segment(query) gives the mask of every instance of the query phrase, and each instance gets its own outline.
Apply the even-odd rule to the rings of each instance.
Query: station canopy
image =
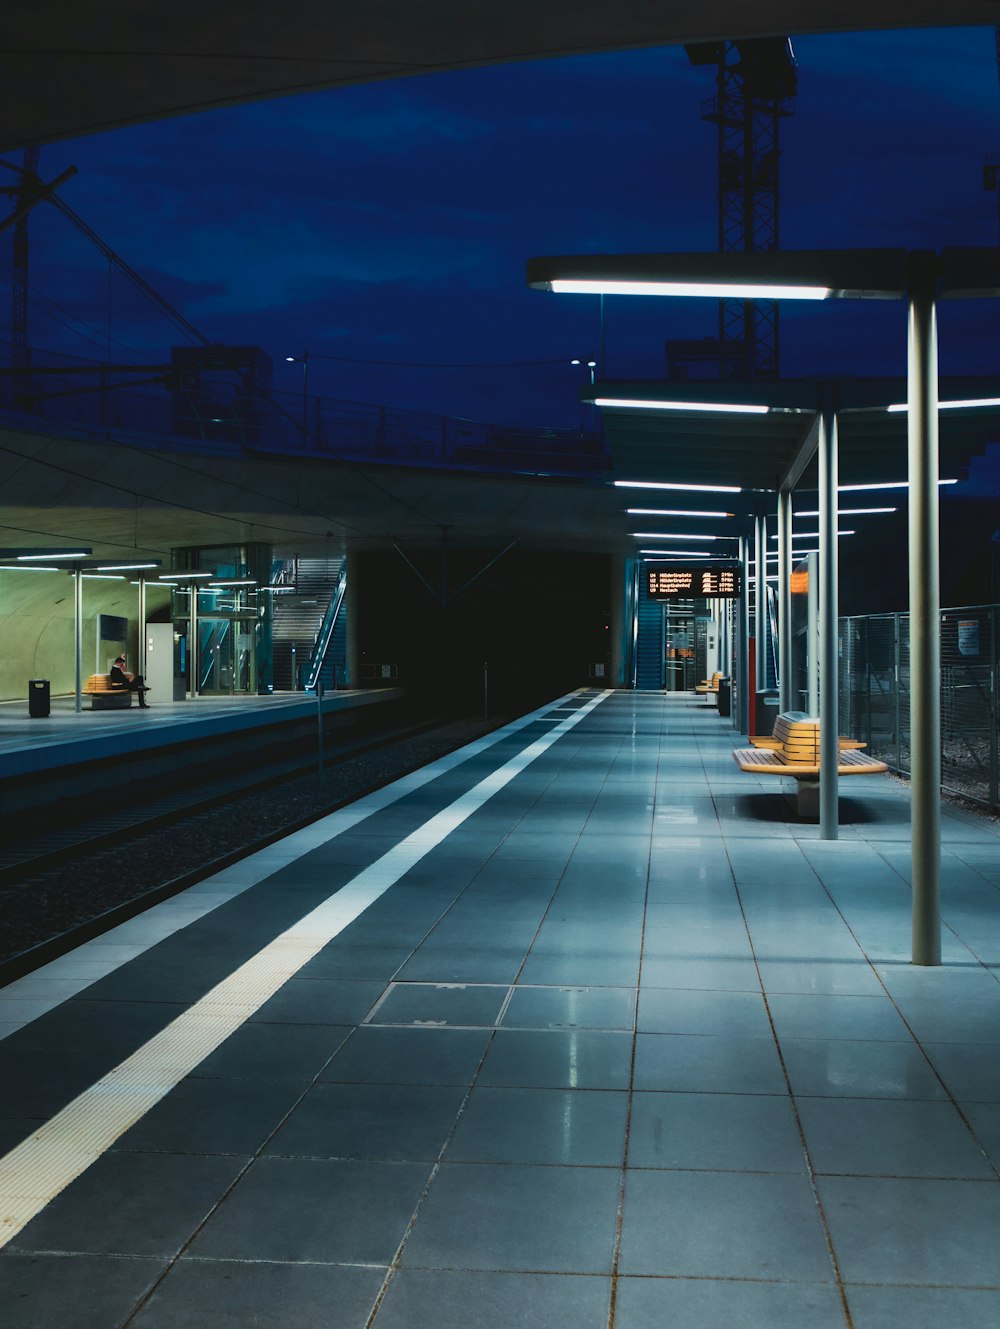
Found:
[[[693,0],[515,0],[493,6],[461,0],[369,0],[332,4],[327,0],[214,0],[210,5],[183,0],[47,0],[42,4],[8,0],[0,21],[0,151],[89,134],[116,127],[233,104],[377,80],[491,64],[656,46],[782,35],[998,22],[998,0],[993,0],[833,0],[755,0],[721,0],[709,5]]]
[[[827,400],[838,409],[839,470],[841,484],[888,483],[907,479],[907,415],[904,406],[907,389],[904,379],[864,378],[824,382],[813,379],[741,382],[599,381],[585,394],[599,403],[612,460],[614,478],[656,482],[731,485],[746,491],[776,491],[784,486],[816,489],[817,410]],[[1000,402],[997,379],[960,377],[941,379],[939,420],[942,475],[964,478],[971,460],[1000,436]],[[975,401],[993,404],[952,408],[948,403]]]

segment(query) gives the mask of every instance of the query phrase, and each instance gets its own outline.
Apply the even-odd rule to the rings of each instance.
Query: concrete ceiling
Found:
[[[516,540],[531,548],[612,551],[629,549],[622,497],[607,485],[529,477],[509,478],[271,456],[208,456],[159,448],[0,430],[0,547],[57,546],[81,541],[98,556],[119,559],[136,553],[168,560],[171,547],[263,541],[289,554],[341,553],[346,549],[385,548],[390,539],[410,548],[439,545],[444,527],[454,545],[492,549]]]
[[[504,62],[727,38],[945,25],[992,24],[1000,21],[1000,0],[812,0],[657,0],[507,0],[501,5],[465,0],[285,0],[279,5],[270,0],[141,0],[7,0],[0,23],[0,149],[51,141],[214,107],[380,79]]]
[[[626,554],[637,548],[626,507],[717,508],[700,493],[643,494],[613,487],[614,478],[740,485],[746,492],[725,495],[724,507],[742,517],[775,508],[774,492],[796,466],[799,489],[815,489],[813,410],[819,391],[816,382],[786,381],[781,384],[698,384],[697,396],[748,402],[777,393],[784,403],[800,403],[797,412],[735,417],[730,413],[603,410],[614,463],[606,482],[472,473],[340,462],[310,457],[248,454],[237,446],[208,455],[181,445],[114,442],[0,428],[0,547],[21,548],[82,544],[99,557],[118,559],[140,554],[169,561],[173,547],[265,542],[286,555],[340,554],[348,549],[386,548],[393,540],[406,550],[439,546],[445,529],[453,546],[497,551],[515,540],[525,548]],[[841,483],[899,480],[906,476],[906,416],[862,408],[901,400],[906,395],[900,381],[854,380],[841,385],[844,410],[840,418]],[[941,414],[942,472],[963,476],[970,458],[996,437],[997,408]],[[985,396],[982,380],[942,380],[941,399]],[[674,397],[683,384],[598,384],[650,397],[668,385]],[[684,532],[721,533],[718,523],[683,520]]]

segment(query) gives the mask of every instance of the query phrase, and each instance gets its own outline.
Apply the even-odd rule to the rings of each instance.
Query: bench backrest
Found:
[[[90,693],[101,692],[120,691],[124,689],[113,689],[108,674],[92,674],[88,679],[82,691]]]
[[[784,756],[789,762],[818,763],[820,759],[820,738],[819,721],[801,712],[787,712],[779,715],[775,721],[773,732],[774,739],[781,743]]]

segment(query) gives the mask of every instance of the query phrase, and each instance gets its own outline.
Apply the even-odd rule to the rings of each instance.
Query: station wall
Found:
[[[356,597],[356,657],[363,676],[351,684],[365,686],[364,668],[384,664],[397,666],[399,685],[411,687],[440,713],[472,713],[483,705],[484,663],[487,667],[490,711],[507,711],[591,682],[590,665],[601,662],[609,679],[611,606],[613,602],[612,559],[606,555],[511,551],[478,576],[497,551],[452,549],[447,558],[447,596],[442,604],[442,560],[439,552],[425,551],[412,559],[429,586],[394,552],[371,552],[352,555],[351,597]]]
[[[26,700],[29,679],[44,678],[50,680],[52,695],[75,692],[74,613],[73,579],[69,574],[0,569],[0,701]],[[84,585],[83,678],[95,671],[98,619],[101,613],[124,618],[128,621],[127,652],[133,665],[138,655],[138,589],[128,582],[85,580]],[[147,586],[147,616],[169,613],[170,589]]]

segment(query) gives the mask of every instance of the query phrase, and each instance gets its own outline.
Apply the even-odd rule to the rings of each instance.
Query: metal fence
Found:
[[[169,366],[163,366],[162,382],[122,383],[60,379],[57,371],[32,383],[35,393],[25,410],[10,376],[0,378],[0,417],[9,427],[34,427],[42,422],[84,431],[89,435],[155,444],[161,441],[207,453],[260,452],[441,469],[605,479],[611,461],[606,441],[601,434],[561,428],[521,427],[474,421],[428,412],[270,390],[248,393],[229,382],[203,384],[196,390],[167,382]]]
[[[1000,688],[1000,605],[948,609],[941,612],[941,653],[942,787],[1000,812],[997,699]],[[838,626],[841,670],[840,731],[867,742],[872,755],[887,762],[896,772],[910,773],[910,675],[908,614],[842,618]]]

